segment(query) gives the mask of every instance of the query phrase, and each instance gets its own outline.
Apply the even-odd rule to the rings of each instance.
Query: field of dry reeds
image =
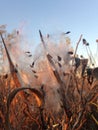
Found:
[[[98,126],[98,80],[94,77],[92,83],[88,83],[88,79],[85,68],[85,74],[83,69],[84,65],[82,60],[80,64],[80,68],[75,68],[76,66],[72,63],[75,57],[70,55],[72,50],[70,40],[69,38],[62,35],[59,42],[61,43],[54,44],[52,40],[51,36],[43,37],[39,30],[41,41],[41,43],[37,49],[36,53],[31,60],[32,54],[28,51],[23,52],[21,49],[14,50],[19,47],[19,43],[17,47],[17,42],[19,42],[19,38],[17,41],[17,37],[19,37],[19,33],[14,33],[4,38],[1,32],[1,41],[3,45],[4,43],[3,50],[4,60],[7,59],[4,63],[4,69],[6,73],[1,74],[0,79],[0,130],[59,130],[97,130]],[[6,70],[7,67],[7,72]],[[82,76],[81,74],[82,71]]]

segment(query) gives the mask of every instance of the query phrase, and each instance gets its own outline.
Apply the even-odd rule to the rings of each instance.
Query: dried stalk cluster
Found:
[[[87,76],[84,76],[78,77],[76,73],[76,69],[75,72],[72,67],[69,72],[70,73],[66,73],[62,71],[58,71],[57,66],[62,69],[63,65],[59,62],[63,58],[59,56],[57,56],[58,60],[58,65],[54,60],[54,58],[46,49],[46,45],[42,35],[40,31],[40,37],[44,48],[45,54],[44,52],[45,56],[49,69],[49,70],[51,74],[51,79],[54,79],[54,81],[58,86],[55,91],[53,91],[54,95],[58,95],[57,97],[58,99],[56,103],[55,101],[55,97],[51,101],[51,92],[49,96],[46,88],[46,84],[44,84],[42,79],[38,87],[31,84],[27,85],[23,85],[21,78],[18,71],[12,61],[7,48],[4,40],[2,36],[2,32],[0,35],[6,51],[10,67],[10,74],[2,75],[0,78],[0,130],[54,130],[90,130],[92,129],[97,130],[98,124],[98,82],[96,79],[93,84],[89,84],[87,80]],[[57,111],[53,109],[52,110],[51,102],[53,102],[53,100],[56,105],[59,104],[59,110]],[[34,74],[36,80],[38,77],[36,70],[32,69],[32,74]],[[30,67],[33,68],[35,64],[35,62],[34,61]],[[47,94],[50,99],[50,102],[49,99],[47,99]],[[52,91],[52,89],[48,89],[48,91]],[[80,39],[77,45],[78,45],[81,39]],[[47,106],[49,107],[51,108],[47,108]],[[29,55],[29,52],[25,52],[28,53]],[[50,103],[49,105],[48,100]],[[62,77],[63,74],[63,79]]]

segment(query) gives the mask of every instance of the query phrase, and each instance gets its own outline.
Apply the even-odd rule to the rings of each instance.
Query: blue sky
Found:
[[[87,38],[86,39],[90,44],[91,49],[95,54],[96,48],[96,44],[97,46],[96,40],[98,37],[98,0],[0,0],[0,24],[7,24],[7,31],[10,32],[14,29],[16,28],[20,28],[25,27],[25,31],[26,31],[29,38],[34,40],[36,43],[40,42],[38,30],[39,31],[40,28],[43,34],[48,34],[46,33],[52,34],[58,32],[62,32],[71,31],[71,34],[69,35],[72,41],[74,46],[78,40],[81,34],[83,34],[83,38]],[[82,53],[83,52],[82,43],[81,44],[78,50]]]

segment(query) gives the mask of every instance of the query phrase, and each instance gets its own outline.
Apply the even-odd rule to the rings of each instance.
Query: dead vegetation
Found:
[[[94,79],[94,82],[90,85],[87,79],[87,75],[83,75],[79,77],[76,72],[77,71],[74,71],[73,67],[68,64],[69,68],[68,72],[65,72],[63,68],[64,64],[60,62],[63,58],[64,57],[56,55],[58,59],[55,59],[55,56],[51,54],[47,51],[47,46],[45,42],[41,33],[40,31],[40,33],[41,40],[44,50],[44,58],[41,58],[38,63],[33,62],[30,66],[32,70],[33,79],[34,83],[28,84],[24,84],[23,80],[21,78],[19,71],[13,63],[7,48],[5,49],[6,51],[10,67],[10,74],[2,75],[1,74],[0,81],[0,130],[56,130],[97,130],[98,126],[98,80]],[[38,70],[42,69],[43,65],[45,72],[42,75]],[[1,37],[6,48],[6,45],[1,32]],[[36,69],[38,68],[33,66],[38,66],[39,69]],[[44,66],[46,63],[48,65]],[[34,80],[36,80],[36,84],[35,82]],[[64,65],[67,66],[67,64]],[[79,41],[80,42],[81,38]],[[68,61],[68,56],[67,59]],[[42,63],[42,67],[41,66]]]

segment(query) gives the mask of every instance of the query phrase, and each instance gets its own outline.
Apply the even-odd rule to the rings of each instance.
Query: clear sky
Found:
[[[90,44],[92,51],[95,52],[96,50],[96,44],[97,46],[96,40],[98,37],[98,0],[0,0],[0,24],[7,24],[7,31],[9,32],[16,28],[20,28],[25,27],[25,32],[26,30],[29,37],[29,38],[33,39],[36,43],[40,42],[38,30],[39,31],[40,28],[43,34],[45,34],[49,33],[49,34],[57,32],[62,32],[71,31],[71,34],[68,36],[70,36],[73,43],[73,45],[75,45],[79,38],[81,34],[83,34],[83,38],[87,38],[86,39]],[[79,48],[82,53],[82,46],[79,47]]]

